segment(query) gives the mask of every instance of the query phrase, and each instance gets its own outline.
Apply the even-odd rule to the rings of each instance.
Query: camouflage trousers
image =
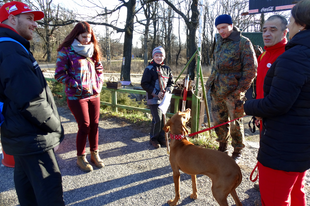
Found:
[[[230,94],[223,98],[218,97],[214,91],[211,91],[211,113],[213,120],[215,126],[233,119],[235,119],[244,115],[243,102],[244,104],[245,93],[241,93],[239,97],[235,97]],[[243,118],[239,119],[222,126],[215,128],[215,131],[218,137],[215,141],[226,143],[230,135],[232,138],[232,146],[235,148],[239,148],[241,149],[245,147],[243,143],[244,135]]]

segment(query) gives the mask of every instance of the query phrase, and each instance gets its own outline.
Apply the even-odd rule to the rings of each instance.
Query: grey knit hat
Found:
[[[159,47],[154,48],[152,54],[152,59],[156,53],[162,54],[165,59],[165,51],[163,47],[161,46],[157,46]]]

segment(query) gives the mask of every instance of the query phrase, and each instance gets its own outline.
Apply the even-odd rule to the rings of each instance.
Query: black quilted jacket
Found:
[[[273,169],[291,172],[303,172],[310,168],[310,40],[310,30],[305,30],[296,34],[286,46],[286,50],[272,65],[268,72],[264,81],[264,94],[265,98],[256,100],[250,100],[245,103],[244,109],[247,114],[256,116],[263,117],[263,128],[260,143],[260,147],[257,160],[265,166]]]

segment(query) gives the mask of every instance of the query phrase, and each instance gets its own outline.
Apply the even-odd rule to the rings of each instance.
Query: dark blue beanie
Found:
[[[215,26],[220,25],[218,24],[226,23],[231,25],[232,24],[233,24],[231,16],[226,14],[222,14],[224,15],[219,15],[215,20]]]

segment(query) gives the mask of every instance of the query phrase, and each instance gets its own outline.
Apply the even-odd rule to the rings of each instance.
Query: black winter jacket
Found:
[[[277,59],[272,65],[267,74],[264,81],[264,99],[249,100],[245,103],[244,108],[246,114],[263,117],[263,126],[260,143],[260,147],[257,160],[265,166],[273,169],[291,172],[303,172],[310,168],[310,40],[310,30],[306,30],[297,33],[286,46],[286,51],[281,55]]]
[[[4,151],[10,155],[28,155],[41,153],[51,149],[58,145],[64,137],[64,131],[62,127],[53,96],[42,73],[40,68],[30,52],[28,53],[20,44],[13,42],[2,42],[0,45],[0,101],[4,102],[3,113],[5,120],[1,127],[1,140]],[[29,51],[30,43],[16,32],[10,27],[0,23],[0,37],[9,37],[19,42]]]
[[[162,72],[161,73],[161,82],[163,86],[163,88],[162,89],[171,93],[173,89],[173,84],[174,84],[173,80],[173,76],[170,67],[169,67],[165,65],[159,65],[154,62],[154,61],[150,61],[152,62],[145,68],[141,81],[141,86],[147,93],[147,104],[150,105],[160,104],[162,100],[158,99],[158,94],[161,90],[158,78],[158,71]]]

